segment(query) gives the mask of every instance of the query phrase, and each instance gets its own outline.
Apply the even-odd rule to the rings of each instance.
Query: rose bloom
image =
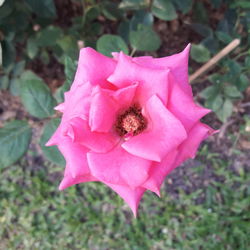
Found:
[[[211,128],[200,122],[200,119],[211,111],[196,104],[193,99],[191,87],[188,80],[188,59],[190,44],[181,53],[162,58],[154,58],[147,56],[133,58],[122,53],[113,53],[113,58],[109,58],[97,52],[91,48],[81,48],[76,75],[70,91],[65,93],[65,101],[55,108],[62,113],[62,120],[55,133],[46,145],[56,145],[64,156],[66,160],[66,166],[64,176],[59,188],[61,190],[78,183],[93,181],[99,181],[110,187],[124,199],[136,215],[139,202],[142,196],[147,189],[159,195],[161,186],[166,176],[176,167],[189,158],[193,158],[201,141],[214,132]]]

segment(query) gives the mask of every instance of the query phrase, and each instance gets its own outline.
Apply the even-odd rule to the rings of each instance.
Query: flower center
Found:
[[[115,128],[117,132],[120,136],[124,136],[129,135],[133,136],[137,135],[143,131],[146,127],[147,126],[147,122],[145,118],[143,116],[141,112],[141,108],[135,105],[133,105],[119,115],[118,114],[117,120],[115,126]]]

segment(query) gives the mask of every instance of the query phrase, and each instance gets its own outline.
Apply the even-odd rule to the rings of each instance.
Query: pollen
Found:
[[[117,120],[115,126],[115,128],[117,132],[120,136],[124,136],[129,135],[133,136],[137,135],[143,131],[147,126],[147,122],[144,116],[142,115],[141,110],[142,109],[135,105],[133,105],[126,110],[120,114],[118,115]]]

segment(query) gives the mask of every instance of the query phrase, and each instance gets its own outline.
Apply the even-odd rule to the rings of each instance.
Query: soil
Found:
[[[242,116],[245,112],[250,112],[249,107],[240,108],[240,102],[234,115],[228,122],[228,126],[221,124],[217,119],[213,113],[209,114],[203,121],[216,129],[223,129],[218,134],[209,138],[206,142],[209,147],[211,152],[215,152],[219,153],[222,159],[226,159],[231,162],[232,167],[237,173],[237,166],[241,164],[250,171],[250,164],[248,160],[249,146],[245,137],[239,134],[239,128],[243,121]],[[190,42],[199,43],[201,37],[192,31],[189,24],[192,20],[191,15],[180,15],[179,19],[169,22],[157,20],[155,24],[155,28],[160,35],[162,40],[162,46],[157,52],[147,53],[156,57],[160,57],[170,55],[179,52]],[[174,196],[178,194],[179,187],[189,194],[199,188],[205,189],[208,184],[214,180],[223,181],[223,178],[216,176],[210,163],[207,164],[201,173],[197,174],[193,169],[203,162],[201,157],[196,159],[188,161],[168,176],[166,188],[168,192]],[[27,119],[32,126],[35,135],[30,149],[38,151],[38,156],[29,160],[31,166],[41,166],[41,162],[44,161],[38,145],[38,137],[41,133],[42,123],[29,115],[23,107],[19,98],[11,95],[6,91],[0,91],[0,128],[7,120],[18,119]],[[63,65],[59,64],[51,54],[50,61],[46,66],[38,58],[28,64],[28,68],[32,70],[44,79],[53,92],[63,84],[65,78]],[[83,13],[79,6],[72,5],[70,0],[64,1],[56,0],[56,5],[58,12],[58,17],[55,24],[65,27],[71,26],[70,18],[65,18],[65,16],[77,16]],[[216,24],[221,17],[221,12],[223,13],[223,6],[221,11],[213,13],[210,17],[210,21],[212,26]],[[193,86],[194,94],[195,94],[205,87],[209,83],[205,81],[201,83]],[[233,149],[237,149],[243,152],[236,157],[232,154]],[[237,142],[230,139],[229,135],[234,135],[238,138]],[[200,66],[191,61],[191,67],[195,69]],[[208,8],[212,10],[209,1],[205,1]],[[250,93],[244,101],[245,102],[250,100]],[[111,21],[107,21],[107,26]],[[189,182],[184,180],[189,178]],[[203,202],[201,200],[196,202]]]

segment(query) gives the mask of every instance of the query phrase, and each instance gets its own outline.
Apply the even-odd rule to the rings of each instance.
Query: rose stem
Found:
[[[213,57],[205,64],[201,67],[189,77],[189,79],[190,83],[194,83],[192,82],[201,75],[212,67],[220,60],[225,56],[228,54],[240,44],[240,39],[234,39],[233,41],[229,43],[229,44]]]

